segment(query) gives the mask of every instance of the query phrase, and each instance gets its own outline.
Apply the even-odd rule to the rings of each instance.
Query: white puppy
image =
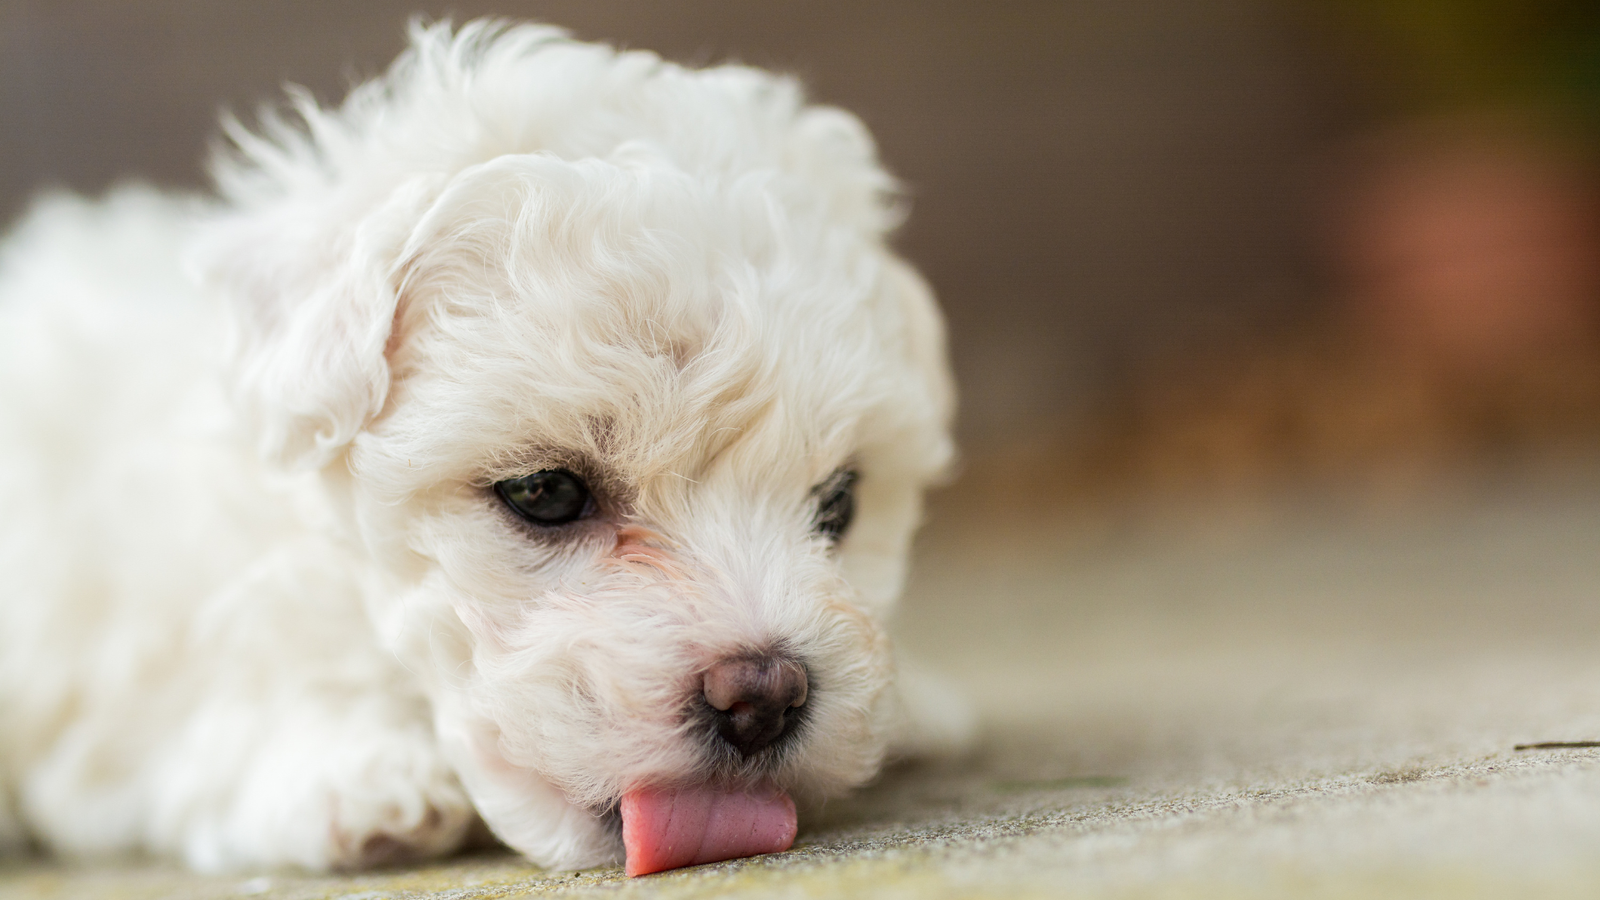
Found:
[[[891,744],[948,744],[962,735],[962,709],[897,693],[884,623],[899,590],[924,487],[950,463],[952,395],[938,314],[923,281],[884,244],[897,213],[892,186],[861,123],[840,110],[805,105],[794,82],[742,66],[689,71],[647,54],[573,42],[550,27],[416,26],[408,53],[333,111],[297,95],[294,120],[229,131],[235,146],[219,164],[220,203],[127,187],[96,203],[61,196],[41,202],[5,244],[0,281],[0,841],[29,836],[69,856],[145,848],[208,870],[267,865],[354,867],[452,851],[479,817],[504,841],[547,867],[578,867],[616,860],[626,844],[630,873],[787,847],[799,801],[830,796],[873,777]]]

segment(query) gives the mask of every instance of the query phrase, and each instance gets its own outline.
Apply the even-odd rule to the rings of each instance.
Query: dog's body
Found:
[[[951,397],[937,314],[921,281],[884,246],[895,212],[868,136],[846,113],[803,105],[792,83],[737,66],[697,72],[565,39],[551,28],[417,28],[407,57],[335,112],[300,104],[305,127],[234,133],[238,153],[221,167],[222,203],[125,188],[101,202],[49,198],[9,238],[0,268],[0,842],[29,836],[73,856],[148,848],[208,869],[281,864],[343,868],[453,850],[479,814],[497,835],[541,864],[568,867],[614,860],[620,847],[613,811],[646,808],[650,790],[821,799],[872,777],[890,744],[949,743],[963,731],[960,709],[898,702],[883,623],[898,592],[924,486],[948,464]]]

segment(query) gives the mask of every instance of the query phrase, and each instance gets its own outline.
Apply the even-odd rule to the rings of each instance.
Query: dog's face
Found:
[[[315,376],[327,345],[293,346],[293,324],[262,325],[273,338],[243,351],[246,366],[363,387],[369,402],[353,425],[332,404],[277,426],[317,448],[365,549],[377,563],[370,605],[377,630],[422,679],[433,701],[469,749],[457,759],[470,789],[503,791],[523,773],[588,813],[605,814],[625,792],[647,785],[769,783],[803,798],[825,796],[871,777],[884,754],[892,660],[882,621],[898,591],[923,488],[949,461],[949,396],[937,319],[924,287],[873,235],[837,223],[805,187],[776,176],[721,180],[687,172],[646,148],[625,146],[602,160],[516,154],[397,190],[338,251],[361,260],[330,279],[326,305],[344,312],[345,346],[382,347],[379,362]],[[516,804],[476,797],[490,825],[517,846]],[[343,297],[393,296],[373,313],[350,313]]]

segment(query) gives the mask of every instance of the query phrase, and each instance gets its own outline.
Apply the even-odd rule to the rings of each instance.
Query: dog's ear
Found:
[[[854,114],[831,106],[808,106],[796,109],[785,147],[785,166],[803,177],[813,197],[827,204],[829,220],[850,225],[874,237],[885,235],[904,221],[907,208],[900,183],[881,165],[874,139],[864,124]],[[794,105],[802,100],[798,87],[788,83]]]
[[[955,409],[956,387],[949,367],[944,325],[931,289],[918,272],[887,245],[887,237],[903,220],[908,208],[900,183],[881,165],[871,133],[853,114],[830,106],[811,106],[797,111],[788,144],[787,165],[802,175],[814,194],[829,205],[829,218],[855,227],[878,246],[882,271],[877,302],[887,315],[882,333],[898,335],[898,349],[909,373],[915,373],[918,399],[879,423],[887,428],[893,422],[932,423],[934,430],[914,441],[896,438],[899,448],[918,447],[926,452],[926,458],[917,461],[918,470],[929,476],[950,470],[956,452],[950,434]]]
[[[222,183],[232,207],[210,221],[194,246],[189,261],[205,290],[224,299],[232,329],[228,357],[233,395],[264,457],[295,468],[319,468],[329,463],[384,406],[391,381],[386,353],[397,321],[408,237],[439,189],[435,176],[340,185],[318,171],[309,141],[290,152],[235,129],[233,136],[242,148]]]

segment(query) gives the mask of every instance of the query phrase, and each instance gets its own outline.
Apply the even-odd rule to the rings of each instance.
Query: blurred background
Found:
[[[394,57],[409,14],[535,18],[692,64],[737,60],[797,73],[820,101],[846,106],[867,121],[914,204],[899,245],[931,278],[944,304],[964,399],[961,426],[969,482],[994,482],[981,496],[1055,502],[1336,482],[1404,495],[1443,472],[1533,465],[1546,458],[1600,454],[1600,217],[1595,136],[1600,125],[1600,4],[1578,0],[1014,0],[999,4],[924,0],[782,2],[606,0],[204,2],[200,0],[0,0],[0,218],[12,219],[42,186],[94,192],[127,177],[198,189],[220,109],[249,112],[294,81],[330,102]]]

